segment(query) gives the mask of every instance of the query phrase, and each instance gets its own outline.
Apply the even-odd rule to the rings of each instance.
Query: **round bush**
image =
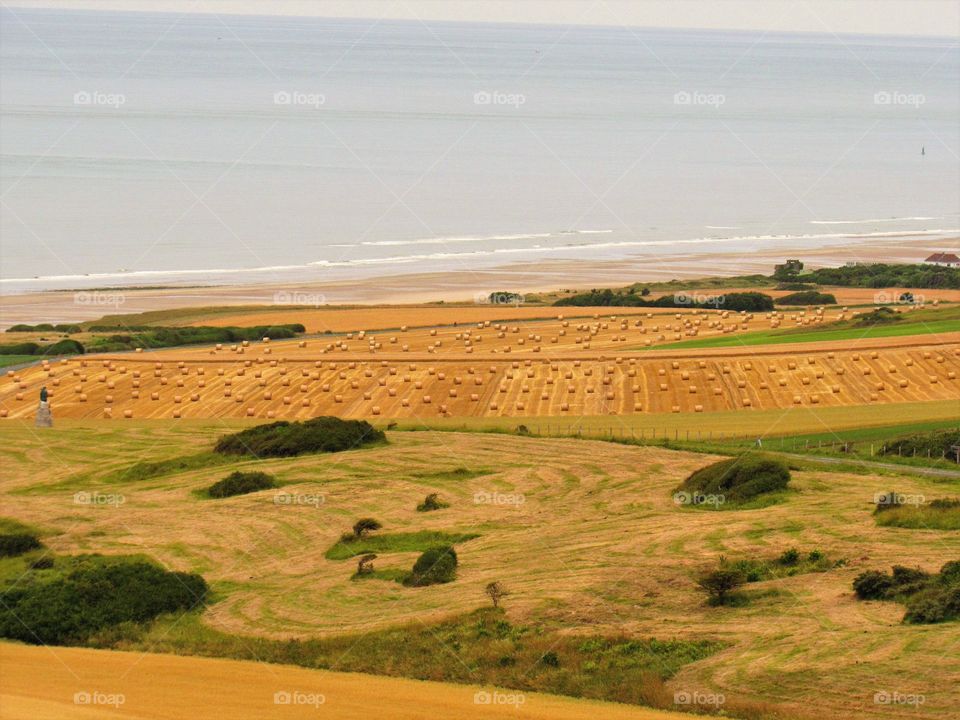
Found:
[[[417,587],[450,582],[455,579],[458,560],[453,546],[437,546],[424,552],[417,560],[410,575],[406,580],[404,584]]]
[[[245,472],[235,471],[222,480],[215,483],[208,488],[207,493],[212,498],[222,498],[245,494],[276,487],[275,477],[262,472]]]
[[[700,495],[724,496],[725,502],[743,502],[764,494],[786,489],[790,479],[789,468],[780,461],[759,455],[749,454],[715,463],[692,473],[676,491]]]
[[[44,547],[37,537],[28,533],[9,533],[0,535],[0,557],[14,557],[39,548]]]
[[[878,571],[867,571],[857,576],[853,583],[853,588],[858,598],[866,600],[869,599],[884,599],[893,586],[893,580],[890,576]]]
[[[215,452],[223,454],[240,455],[252,454],[258,457],[287,457],[306,453],[343,451],[385,441],[385,434],[364,421],[352,420],[348,421],[333,417],[318,417],[302,422],[291,422],[283,421],[257,426],[221,438],[214,447]]]

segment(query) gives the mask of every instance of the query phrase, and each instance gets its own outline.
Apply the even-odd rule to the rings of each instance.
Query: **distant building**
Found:
[[[960,268],[960,257],[953,253],[934,253],[924,260],[925,263],[948,267],[955,267]]]

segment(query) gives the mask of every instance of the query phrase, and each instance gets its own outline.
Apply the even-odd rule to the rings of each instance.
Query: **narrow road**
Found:
[[[917,474],[932,477],[941,477],[955,479],[960,479],[960,470],[952,470],[937,468],[931,468],[863,460],[857,459],[828,457],[795,453],[776,452],[783,456],[800,460],[815,461],[833,465],[840,464],[854,464],[867,467],[905,472],[905,474]]]

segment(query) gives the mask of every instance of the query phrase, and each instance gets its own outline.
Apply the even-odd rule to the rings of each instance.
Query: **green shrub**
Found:
[[[773,298],[763,293],[753,292],[728,293],[698,301],[683,293],[662,296],[652,301],[646,299],[638,290],[637,285],[625,290],[615,291],[610,289],[596,290],[563,298],[555,302],[554,306],[619,306],[642,307],[675,307],[722,308],[731,311],[763,312],[773,310],[774,304]]]
[[[776,299],[776,304],[781,305],[803,306],[818,305],[833,305],[837,304],[835,296],[828,293],[823,293],[812,290],[808,290],[793,293]]]
[[[917,568],[894,566],[890,575],[877,571],[869,571],[862,573],[855,579],[853,584],[857,597],[861,599],[892,600],[904,603],[907,609],[903,619],[906,623],[936,623],[960,619],[960,561],[949,561],[942,566],[939,573],[932,574]]]
[[[879,571],[865,571],[856,577],[853,582],[853,588],[857,597],[864,600],[877,599],[885,599],[893,586],[893,581],[891,577]]]
[[[960,618],[960,583],[945,586],[931,586],[919,591],[908,599],[906,605],[907,610],[904,617],[904,622],[915,624],[938,623]]]
[[[0,355],[34,355],[40,350],[40,346],[36,343],[30,342],[25,342],[23,343],[17,343],[0,345]]]
[[[84,354],[85,350],[84,346],[78,341],[70,339],[63,339],[58,342],[48,346],[41,348],[41,353],[48,356],[59,355],[65,355]]]
[[[456,569],[458,561],[456,553],[451,545],[433,547],[427,550],[417,559],[410,574],[403,584],[416,587],[451,582],[456,578]]]
[[[370,517],[360,519],[353,524],[353,536],[358,539],[365,537],[369,532],[373,532],[382,528],[382,524],[374,518],[368,518]]]
[[[214,449],[216,453],[238,455],[252,454],[261,457],[286,457],[315,452],[335,452],[358,448],[369,444],[385,442],[385,434],[365,421],[345,420],[333,417],[320,417],[301,422],[290,422],[284,421],[257,426],[220,438]]]
[[[551,650],[544,653],[540,659],[540,664],[550,667],[556,668],[560,667],[560,659],[557,653]]]
[[[778,560],[780,564],[788,566],[793,566],[798,564],[800,560],[800,554],[798,550],[794,548],[790,548],[782,553]]]
[[[167,571],[147,561],[87,556],[78,559],[77,567],[67,574],[45,581],[9,588],[4,595],[4,602],[0,607],[0,636],[33,644],[83,644],[95,633],[126,622],[143,623],[164,613],[190,609],[203,602],[208,591],[207,583],[199,575]]]
[[[935,458],[946,457],[955,459],[952,448],[954,446],[960,444],[960,430],[955,428],[951,429],[936,430],[911,434],[896,438],[883,446],[880,452],[885,455],[920,456],[930,456]]]
[[[721,461],[700,469],[691,474],[675,492],[680,495],[685,493],[694,498],[706,496],[723,497],[722,504],[742,503],[761,495],[786,489],[790,479],[789,469],[782,461],[751,453],[747,453],[739,457]]]
[[[28,533],[5,533],[0,535],[0,557],[14,557],[44,547],[36,536]]]
[[[431,493],[426,496],[423,502],[417,505],[416,510],[419,512],[426,512],[439,510],[449,507],[449,504],[440,500],[438,493]]]
[[[804,276],[804,280],[824,285],[877,288],[892,287],[933,288],[960,288],[960,269],[918,264],[861,264],[850,266],[843,266],[835,268],[822,268],[814,270]]]
[[[245,472],[235,471],[222,480],[215,483],[207,489],[207,494],[214,498],[223,498],[255,492],[276,487],[275,477],[262,472]]]
[[[889,325],[903,320],[903,315],[887,307],[881,307],[859,316],[854,324],[854,328],[868,328],[883,325]]]
[[[700,588],[708,594],[708,603],[715,606],[728,604],[734,596],[734,592],[747,581],[742,571],[731,569],[719,569],[705,573],[698,578],[697,583]]]
[[[78,333],[83,330],[79,325],[69,324],[54,324],[42,323],[37,325],[17,324],[12,326],[5,331],[8,332],[58,332],[67,334]]]

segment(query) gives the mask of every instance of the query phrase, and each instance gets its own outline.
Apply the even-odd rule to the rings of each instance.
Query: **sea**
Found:
[[[45,289],[334,280],[563,261],[651,260],[707,253],[741,255],[783,247],[822,247],[852,239],[929,238],[932,245],[956,237],[960,223],[960,54],[956,36],[939,38],[566,26],[24,9],[5,5],[0,13],[0,293]]]

